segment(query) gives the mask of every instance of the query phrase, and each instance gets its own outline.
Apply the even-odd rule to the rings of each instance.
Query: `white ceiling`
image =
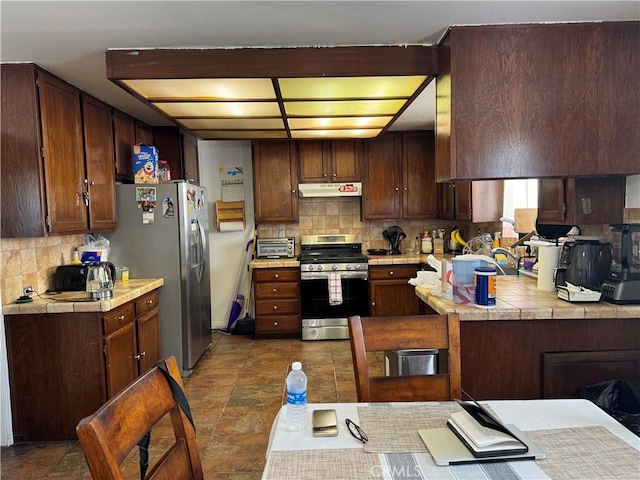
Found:
[[[1,0],[0,5],[0,62],[34,62],[86,91],[152,125],[170,125],[166,119],[128,94],[106,79],[104,51],[111,48],[155,48],[198,47],[203,48],[325,46],[435,44],[448,26],[466,24],[616,20],[640,20],[640,1],[337,1],[15,1]],[[433,128],[435,92],[432,84],[407,110],[392,129]]]

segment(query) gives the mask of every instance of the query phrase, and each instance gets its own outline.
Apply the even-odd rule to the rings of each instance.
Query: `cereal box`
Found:
[[[134,146],[133,163],[134,161],[134,183],[139,184],[155,184],[159,183],[157,171],[158,167],[158,151],[154,146],[139,144]]]

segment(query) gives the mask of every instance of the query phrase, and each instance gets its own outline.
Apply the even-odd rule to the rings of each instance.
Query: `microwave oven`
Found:
[[[263,258],[293,258],[295,255],[295,240],[292,236],[288,238],[258,238],[256,246],[256,256],[258,259]]]

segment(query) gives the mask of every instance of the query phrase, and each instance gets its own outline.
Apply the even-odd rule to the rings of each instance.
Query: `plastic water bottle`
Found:
[[[307,425],[307,378],[305,374],[302,370],[302,364],[299,362],[293,362],[291,371],[288,375],[286,380],[287,388],[287,403],[286,420],[287,428],[292,431],[301,431],[306,429]]]

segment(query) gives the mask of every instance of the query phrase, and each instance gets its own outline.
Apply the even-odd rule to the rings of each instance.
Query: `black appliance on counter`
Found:
[[[610,228],[613,238],[613,259],[608,277],[604,281],[602,285],[603,300],[613,303],[620,304],[640,303],[640,224],[611,224]]]
[[[612,245],[608,243],[601,243],[600,238],[594,237],[575,236],[573,240],[565,242],[561,251],[556,274],[555,286],[566,286],[567,282],[577,286],[581,286],[593,290],[600,291],[603,280],[608,276],[612,261]]]
[[[362,254],[362,242],[360,234],[335,234],[331,235],[314,235],[302,236],[300,240],[301,252],[299,256],[301,275],[302,340],[348,339],[348,317],[354,315],[367,316],[369,305],[368,280],[368,258]],[[342,300],[338,303],[333,302],[329,287],[331,282],[339,282]]]
[[[86,282],[89,266],[97,264],[71,264],[67,265],[57,266],[54,278],[54,288],[56,292],[75,291],[86,291]],[[112,279],[116,279],[116,270],[114,264],[110,262],[99,262],[98,265],[102,265],[109,269]]]

